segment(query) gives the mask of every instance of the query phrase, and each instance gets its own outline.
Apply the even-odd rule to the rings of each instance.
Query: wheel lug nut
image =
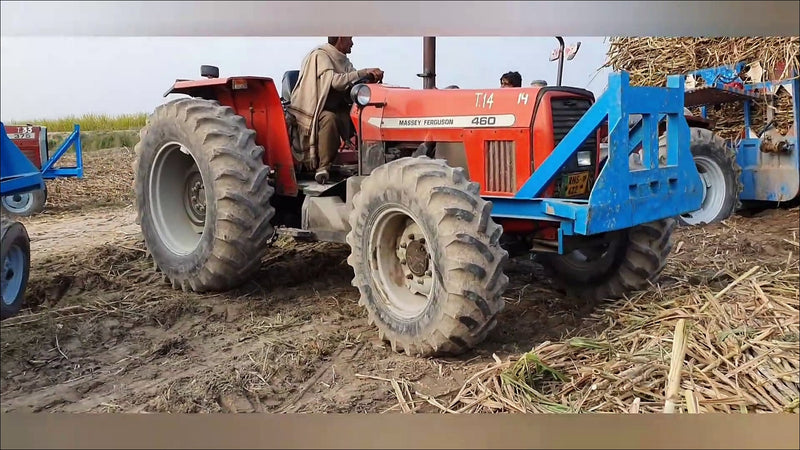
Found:
[[[409,240],[414,240],[414,234],[410,234],[408,237]]]
[[[431,276],[432,274],[433,273],[429,270],[428,269],[425,273],[426,276]]]
[[[422,237],[419,241],[420,243],[424,245],[425,243],[425,239],[423,238]]]
[[[421,279],[417,279],[418,284],[424,284],[424,281]]]
[[[406,278],[410,280],[411,279],[413,279],[413,275],[412,274],[408,274],[407,276],[406,274]]]
[[[401,259],[400,262],[402,265],[406,265],[406,259]]]
[[[407,244],[405,243],[401,243],[400,246],[400,248],[404,248],[403,249],[407,248]]]

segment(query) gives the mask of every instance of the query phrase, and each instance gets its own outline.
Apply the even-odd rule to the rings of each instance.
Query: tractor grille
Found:
[[[551,101],[551,107],[553,122],[553,129],[554,145],[557,146],[568,133],[590,108],[591,103],[588,99],[558,98]],[[567,194],[565,190],[567,179],[565,174],[588,171],[593,172],[597,162],[597,143],[596,134],[592,133],[584,142],[574,155],[565,163],[561,170],[564,176],[556,179],[555,185],[557,197],[566,196],[578,199],[585,199],[589,198],[589,192],[578,194]],[[578,166],[578,152],[584,152],[589,151],[590,157],[590,166]],[[593,184],[593,177],[590,172],[586,188],[590,189]]]
[[[515,145],[514,141],[485,141],[485,170],[486,190],[494,192],[504,192],[513,193],[516,191],[515,156]]]
[[[588,99],[558,98],[551,101],[551,107],[553,122],[554,145],[557,146],[566,135],[588,110],[592,104]],[[592,134],[586,140],[582,146],[578,151],[590,151],[592,154],[592,168],[597,164],[595,160],[597,148],[596,135]],[[569,172],[579,170],[577,163],[577,155],[571,158],[564,166],[564,171]],[[588,168],[581,168],[580,169],[585,170]]]

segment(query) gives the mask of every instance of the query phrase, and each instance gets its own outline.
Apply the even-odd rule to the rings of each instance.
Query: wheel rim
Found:
[[[33,194],[29,192],[25,193],[15,194],[3,197],[2,200],[3,204],[8,211],[14,213],[22,213],[30,209],[33,203]]]
[[[725,196],[726,190],[725,181],[725,177],[721,168],[715,162],[708,158],[703,156],[695,156],[695,163],[705,188],[703,194],[702,201],[700,209],[681,216],[684,221],[689,224],[694,224],[709,223],[717,217],[725,202]]]
[[[404,208],[394,206],[385,208],[377,214],[368,240],[370,272],[385,307],[395,315],[404,319],[412,319],[422,314],[431,301],[436,283],[433,273],[436,269],[430,254],[428,237],[417,224],[413,216]]]
[[[205,185],[196,162],[186,147],[176,142],[170,142],[159,149],[156,154],[151,173],[149,190],[151,215],[157,234],[167,248],[176,255],[188,255],[197,248],[204,230],[206,211]]]
[[[18,296],[21,289],[24,272],[24,262],[25,262],[23,250],[17,245],[12,245],[9,249],[3,264],[0,282],[0,291],[2,295],[2,300],[4,304],[11,305]]]

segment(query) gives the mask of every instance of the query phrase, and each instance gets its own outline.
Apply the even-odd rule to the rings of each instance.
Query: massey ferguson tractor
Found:
[[[303,163],[308,154],[285,107],[297,77],[296,70],[284,74],[281,97],[272,78],[245,76],[220,78],[217,67],[202,66],[200,80],[178,80],[166,94],[188,95],[157,107],[142,130],[134,165],[138,223],[156,266],[175,288],[198,292],[234,289],[254,274],[273,239],[280,235],[348,244],[354,284],[370,320],[393,349],[411,355],[458,354],[478,345],[495,325],[508,281],[503,269],[508,258],[536,256],[568,293],[587,300],[612,299],[649,286],[659,275],[673,246],[671,239],[677,216],[700,208],[703,187],[689,148],[690,138],[684,111],[683,76],[669,77],[667,88],[630,86],[627,72],[610,74],[608,90],[596,100],[590,91],[562,86],[467,90],[435,88],[434,38],[425,38],[424,89],[410,89],[360,80],[351,87],[351,116],[357,138],[352,149],[344,142],[329,183],[318,185]],[[666,124],[666,158],[659,159],[659,120]],[[608,135],[608,155],[600,162],[600,140]],[[629,115],[641,114],[638,125],[629,128]],[[642,164],[632,162],[631,153],[638,152]]]

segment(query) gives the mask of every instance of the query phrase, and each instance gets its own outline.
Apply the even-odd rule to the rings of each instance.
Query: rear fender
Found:
[[[261,77],[232,77],[228,78],[215,78],[204,80],[177,80],[164,95],[181,94],[217,101],[223,105],[228,106],[245,119],[247,127],[256,131],[256,143],[266,149],[262,160],[275,171],[276,191],[277,195],[296,196],[299,191],[294,169],[294,161],[291,151],[290,142],[283,109],[275,83],[271,78]]]

